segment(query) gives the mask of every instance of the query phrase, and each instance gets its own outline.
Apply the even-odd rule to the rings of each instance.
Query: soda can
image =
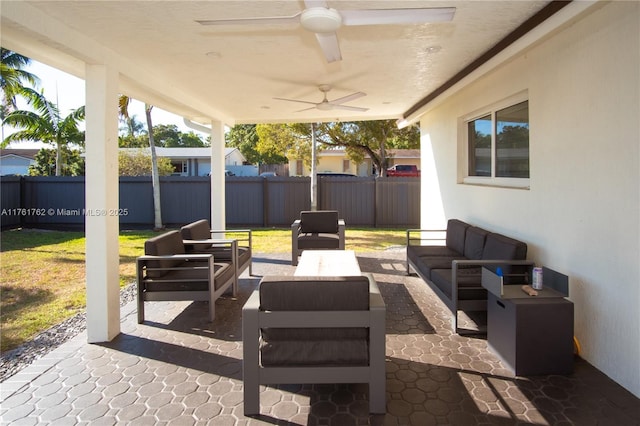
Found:
[[[532,288],[536,290],[541,290],[543,287],[543,269],[540,267],[535,267],[533,268],[532,283]]]

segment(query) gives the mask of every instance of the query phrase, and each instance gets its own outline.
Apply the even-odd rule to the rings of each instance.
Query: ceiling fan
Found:
[[[272,24],[300,23],[303,28],[314,33],[326,58],[329,63],[341,60],[342,57],[336,32],[342,25],[354,26],[363,25],[416,24],[435,22],[443,22],[452,20],[455,12],[455,7],[414,8],[338,10],[328,7],[326,0],[305,0],[305,9],[291,16],[263,17],[205,20],[196,20],[202,25]]]
[[[363,112],[368,111],[368,108],[357,107],[353,106],[343,105],[344,103],[352,101],[361,97],[366,96],[366,94],[362,92],[356,92],[352,94],[330,101],[327,98],[327,94],[331,89],[331,85],[320,85],[319,89],[324,95],[324,99],[319,103],[307,101],[274,97],[273,99],[308,104],[313,105],[312,107],[306,108],[295,112],[300,112],[315,109],[326,111],[337,109],[352,111]]]

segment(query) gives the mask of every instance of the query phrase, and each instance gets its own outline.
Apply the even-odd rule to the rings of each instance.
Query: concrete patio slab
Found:
[[[241,307],[264,274],[294,275],[288,254],[254,256],[254,277],[242,276],[238,298],[224,297],[217,302],[217,319],[212,323],[207,321],[208,306],[205,302],[163,302],[147,303],[145,324],[137,324],[135,301],[121,308],[122,333],[110,343],[88,345],[84,333],[67,342],[1,384],[0,416],[2,424],[21,425],[35,424],[228,425],[427,425],[444,424],[467,425],[522,424],[551,425],[635,425],[640,424],[640,405],[638,399],[584,361],[576,357],[575,372],[567,376],[514,377],[488,349],[484,338],[455,335],[450,331],[450,313],[419,278],[405,275],[404,253],[401,249],[358,254],[361,270],[374,273],[387,305],[387,415],[368,415],[368,388],[363,385],[291,385],[261,388],[261,416],[247,417],[243,414]]]

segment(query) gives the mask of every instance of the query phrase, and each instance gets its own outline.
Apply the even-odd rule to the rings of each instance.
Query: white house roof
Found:
[[[156,147],[156,155],[161,157],[176,158],[200,158],[207,159],[211,158],[211,147],[196,147],[186,148],[180,147],[176,148],[172,147]],[[225,158],[228,157],[237,151],[237,155],[244,157],[237,148],[229,147],[225,147]],[[140,150],[147,152],[149,152],[150,148],[147,147],[143,148],[121,148],[121,150],[135,151]]]
[[[0,149],[0,157],[4,158],[9,157],[18,157],[27,159],[34,160],[37,153],[38,153],[39,149]]]

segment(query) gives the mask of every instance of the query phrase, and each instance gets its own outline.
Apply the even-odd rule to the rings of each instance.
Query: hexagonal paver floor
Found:
[[[110,343],[86,345],[86,335],[78,336],[2,383],[0,413],[2,424],[104,424],[247,425],[270,424],[293,425],[492,425],[496,424],[579,425],[601,424],[622,425],[640,425],[640,403],[637,399],[584,361],[576,359],[575,372],[568,376],[514,377],[488,349],[485,338],[454,335],[450,329],[450,313],[418,277],[406,276],[403,250],[358,254],[362,271],[374,272],[387,306],[386,366],[387,382],[387,414],[369,415],[367,385],[287,385],[261,388],[261,415],[252,417],[243,416],[241,308],[263,274],[294,274],[287,255],[255,255],[254,260],[255,277],[242,276],[239,298],[224,297],[217,302],[217,317],[214,323],[207,322],[208,305],[203,302],[167,302],[147,303],[145,324],[137,324],[134,302],[122,308],[121,334]]]

